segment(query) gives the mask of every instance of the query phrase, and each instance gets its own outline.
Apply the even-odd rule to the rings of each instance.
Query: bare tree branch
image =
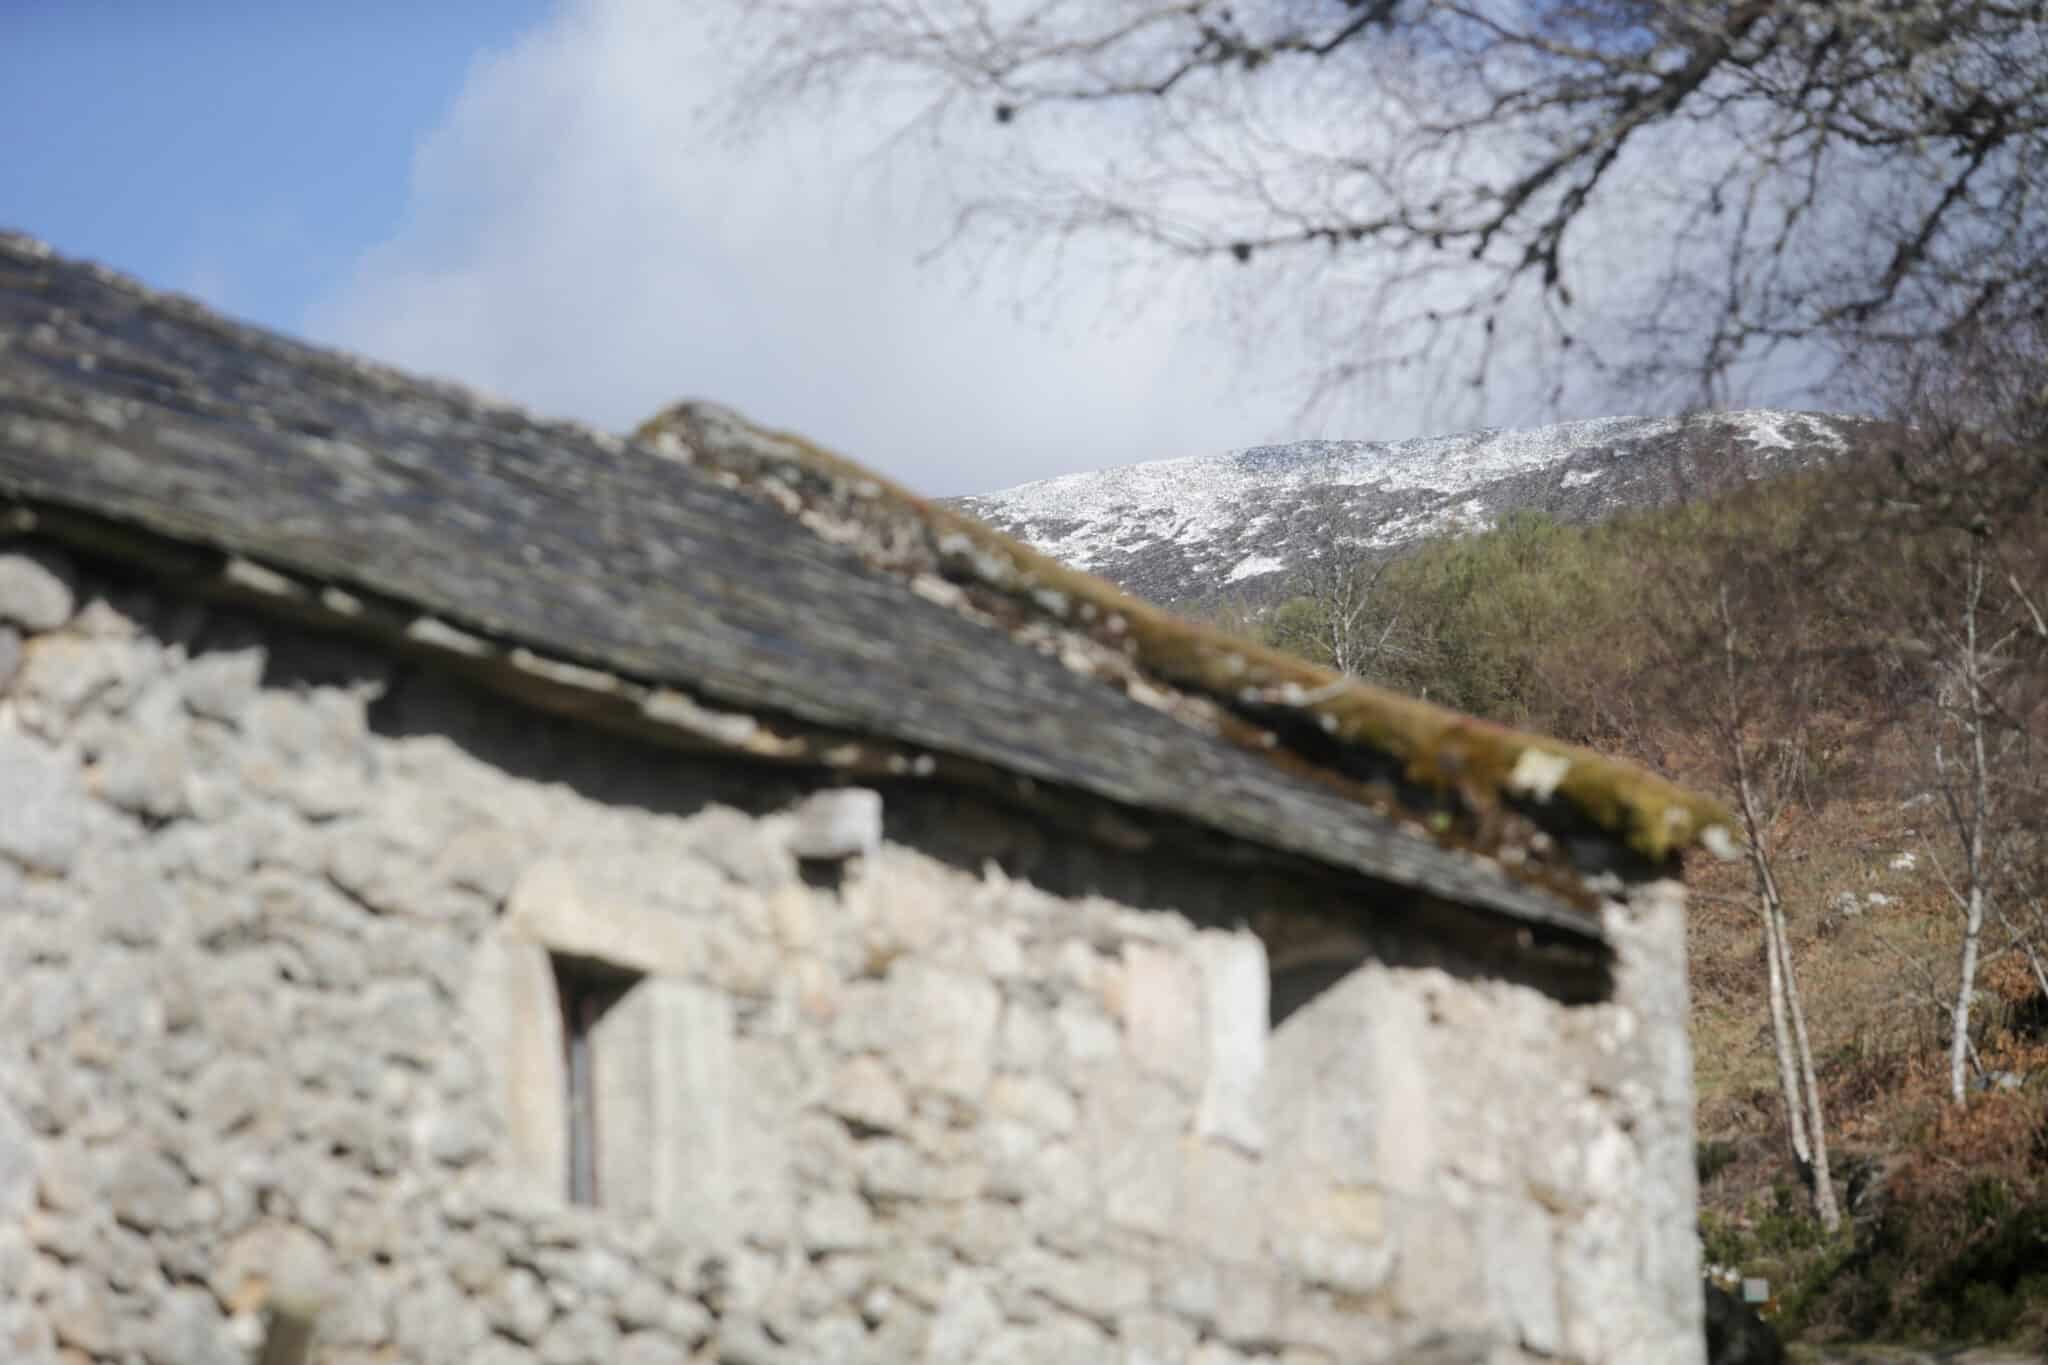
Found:
[[[1019,248],[1085,236],[1124,244],[1140,259],[1220,260],[1260,268],[1246,296],[1297,312],[1327,357],[1315,391],[1335,394],[1365,375],[1453,357],[1466,383],[1491,383],[1503,329],[1513,329],[1519,365],[1608,383],[1686,380],[1695,393],[1720,395],[1791,350],[1817,356],[1875,343],[1935,339],[2048,304],[2048,16],[2040,6],[1969,0],[1741,0],[1724,6],[1677,0],[1094,0],[764,0],[747,6],[755,73],[734,102],[756,118],[783,117],[811,102],[916,91],[915,114],[951,167],[963,234]],[[1637,248],[1659,238],[1674,244],[1662,259]]]

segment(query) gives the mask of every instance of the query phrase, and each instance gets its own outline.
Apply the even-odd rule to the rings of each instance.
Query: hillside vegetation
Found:
[[[1484,534],[1436,541],[1387,564],[1353,564],[1337,586],[1327,573],[1270,612],[1238,611],[1235,626],[1330,662],[1343,649],[1353,671],[1458,708],[1628,754],[1680,781],[1736,799],[1747,783],[1766,861],[1694,862],[1691,940],[1703,1231],[1710,1265],[1771,1280],[1780,1329],[1808,1337],[2048,1341],[2048,957],[2041,847],[2048,633],[2026,588],[2048,582],[2036,462],[1952,446],[1909,462],[1897,451],[1578,529],[1525,513]],[[1772,1015],[1760,865],[1775,884],[1831,1161],[1794,1155]],[[1980,911],[1975,982],[1953,1069],[1961,954],[1973,894]],[[1838,1232],[1826,1231],[1811,1184],[1825,1178],[1842,1215]]]

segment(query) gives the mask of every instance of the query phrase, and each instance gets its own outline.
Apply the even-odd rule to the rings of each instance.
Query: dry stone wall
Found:
[[[16,1362],[245,1362],[279,1308],[318,1308],[318,1360],[529,1365],[800,1362],[1675,1361],[1699,1357],[1681,941],[1674,888],[1654,883],[1608,913],[1626,948],[1615,1004],[1565,1009],[1534,990],[1434,966],[1365,965],[1267,1034],[1264,952],[1236,923],[1260,884],[1074,843],[965,796],[824,789],[782,771],[588,734],[357,645],[187,602],[21,542],[0,546],[0,1215],[0,1357]],[[574,1087],[552,963],[598,964],[633,985],[595,1028],[598,1208],[570,1204],[564,1171]]]

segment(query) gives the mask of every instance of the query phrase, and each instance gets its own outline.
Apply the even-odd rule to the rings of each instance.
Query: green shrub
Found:
[[[1749,1244],[1741,1229],[1731,1221],[1710,1209],[1703,1209],[1700,1214],[1700,1231],[1705,1263],[1738,1268],[1748,1258]]]
[[[2015,1207],[2014,1197],[2006,1182],[1994,1176],[1979,1176],[1972,1179],[1966,1189],[1964,1204],[1966,1217],[1973,1224],[1995,1224],[2011,1216]]]
[[[1697,1143],[1695,1156],[1697,1181],[1704,1186],[1738,1159],[1738,1149],[1734,1143],[1725,1141],[1707,1140]]]
[[[1685,674],[1687,658],[1719,638],[1701,615],[1719,575],[1741,572],[1734,559],[1784,561],[1818,495],[1816,485],[1796,479],[1773,480],[1769,497],[1747,492],[1626,515],[1594,526],[1567,526],[1536,510],[1511,513],[1490,531],[1430,539],[1385,567],[1374,587],[1373,620],[1394,625],[1388,646],[1369,672],[1370,680],[1474,714],[1585,739],[1603,724],[1602,704],[1646,678]],[[1272,610],[1263,625],[1266,642],[1324,661],[1321,625],[1326,605],[1310,597],[1297,597]]]

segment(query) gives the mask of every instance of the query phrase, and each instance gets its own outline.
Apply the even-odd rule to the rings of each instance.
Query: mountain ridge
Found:
[[[1833,413],[1754,409],[1676,417],[1611,417],[1521,429],[1492,428],[1396,442],[1310,440],[1136,464],[1037,481],[998,491],[943,500],[1056,558],[1164,605],[1195,605],[1229,595],[1268,600],[1335,541],[1369,556],[1388,554],[1443,531],[1484,529],[1514,510],[1537,510],[1577,524],[1833,460],[1881,424],[1872,419]]]

